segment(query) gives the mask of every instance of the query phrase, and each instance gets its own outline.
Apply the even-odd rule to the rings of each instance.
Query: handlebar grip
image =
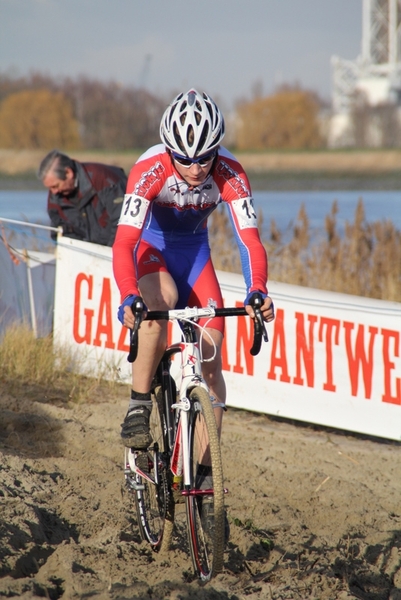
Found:
[[[138,351],[138,334],[137,334],[134,329],[130,330],[130,346],[129,353],[127,358],[127,362],[132,363],[136,360]]]
[[[250,350],[250,355],[255,356],[260,352],[262,341],[262,330],[260,324],[256,318],[255,316],[254,327],[254,335],[253,344]]]

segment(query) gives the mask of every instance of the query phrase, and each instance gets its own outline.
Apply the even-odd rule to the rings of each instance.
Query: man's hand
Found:
[[[123,301],[118,310],[118,318],[121,323],[126,327],[130,329],[134,328],[135,319],[133,309],[142,312],[147,312],[147,308],[140,296],[128,295]]]
[[[260,292],[251,292],[246,298],[244,303],[246,312],[253,318],[255,317],[254,311],[252,305],[254,300],[257,295],[261,297],[262,303],[260,307],[261,314],[264,321],[269,322],[273,321],[275,317],[274,306],[272,299],[268,296]]]

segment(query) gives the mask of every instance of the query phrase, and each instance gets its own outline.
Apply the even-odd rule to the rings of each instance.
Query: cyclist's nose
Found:
[[[202,167],[197,163],[192,163],[192,164],[189,169],[190,171],[193,175],[197,175],[204,171],[202,171]]]

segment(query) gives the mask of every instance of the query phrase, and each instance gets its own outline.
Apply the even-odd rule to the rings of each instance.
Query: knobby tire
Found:
[[[205,583],[222,570],[224,554],[224,496],[222,463],[219,437],[214,412],[209,394],[204,388],[196,387],[190,392],[191,408],[189,415],[189,430],[190,474],[191,483],[189,493],[186,497],[186,506],[189,544],[194,568],[201,582]],[[197,494],[198,464],[210,463],[211,469],[213,494],[207,497]],[[210,519],[205,519],[206,508],[213,518],[215,525],[210,527]],[[210,454],[207,455],[206,462],[204,453],[205,445],[209,447]],[[202,514],[202,505],[206,505]]]

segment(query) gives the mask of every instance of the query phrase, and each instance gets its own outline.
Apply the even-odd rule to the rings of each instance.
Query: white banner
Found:
[[[300,287],[271,281],[268,289],[276,307],[276,320],[268,326],[270,342],[263,345],[259,356],[253,357],[249,354],[252,332],[250,318],[226,318],[226,333],[223,351],[223,367],[228,390],[227,405],[239,408],[397,440],[401,440],[401,304]],[[111,248],[59,237],[57,256],[54,332],[55,342],[70,345],[75,352],[80,372],[108,376],[117,370],[122,381],[130,382],[130,366],[126,359],[128,350],[128,330],[120,325],[116,315],[120,300],[112,272]],[[226,306],[242,305],[245,294],[242,276],[218,271]]]

